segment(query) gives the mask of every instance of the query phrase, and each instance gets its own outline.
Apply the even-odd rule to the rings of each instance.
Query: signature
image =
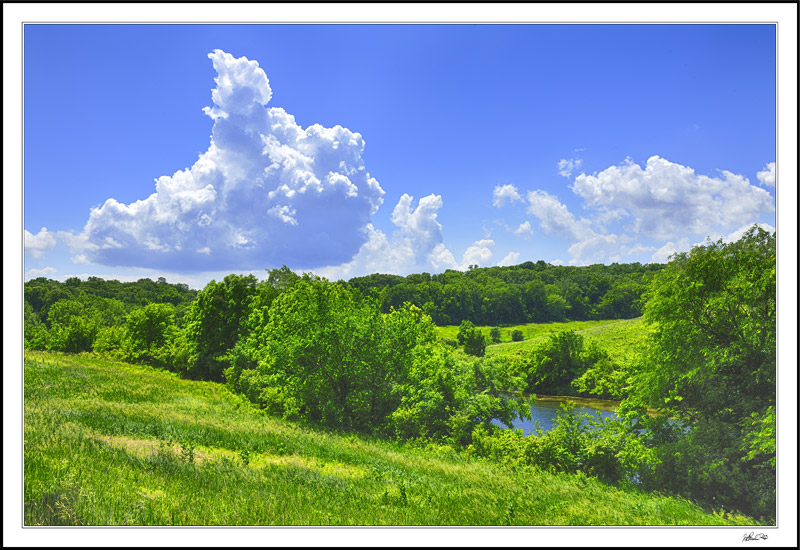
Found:
[[[752,532],[748,533],[750,534],[745,534],[743,538],[742,542],[757,540],[767,540],[767,535],[763,533],[759,533],[755,534]]]

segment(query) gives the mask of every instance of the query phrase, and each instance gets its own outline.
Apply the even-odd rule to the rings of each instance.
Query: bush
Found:
[[[124,327],[105,327],[99,330],[94,342],[93,350],[97,353],[108,357],[121,359],[125,357],[124,347],[125,335],[125,331]]]
[[[516,342],[523,341],[524,338],[522,330],[516,329],[511,332],[511,338],[513,342]]]
[[[468,333],[475,330],[475,327],[473,323],[465,319],[460,325],[457,335],[457,340],[459,345],[464,345]]]
[[[485,355],[486,343],[486,339],[482,333],[476,328],[474,328],[466,333],[464,343],[464,350],[466,354],[478,357],[482,357]]]
[[[490,337],[492,342],[496,344],[500,342],[501,336],[501,332],[499,328],[497,327],[493,327],[490,331]]]

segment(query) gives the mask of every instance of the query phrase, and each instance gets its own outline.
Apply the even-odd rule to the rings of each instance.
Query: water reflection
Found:
[[[575,414],[587,413],[595,417],[599,414],[601,418],[616,418],[615,410],[618,403],[613,401],[593,400],[584,400],[576,398],[558,398],[541,396],[531,404],[531,419],[517,419],[511,428],[522,429],[524,435],[531,435],[537,432],[537,421],[541,430],[548,431],[555,427],[556,418],[561,410],[560,405],[568,401],[576,403]],[[508,427],[495,419],[495,424],[501,427]]]

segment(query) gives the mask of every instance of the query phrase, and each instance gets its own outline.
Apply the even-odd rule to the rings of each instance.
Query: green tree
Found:
[[[464,339],[464,351],[469,355],[478,357],[482,357],[485,355],[486,345],[486,339],[482,332],[474,326],[472,329],[466,332]]]
[[[490,329],[490,337],[492,342],[496,344],[500,342],[501,336],[501,332],[499,328],[498,327],[494,327]]]
[[[222,372],[230,366],[227,355],[242,335],[245,321],[251,312],[253,299],[257,293],[257,280],[253,275],[243,276],[232,274],[227,276],[220,282],[210,281],[190,305],[185,316],[185,322],[187,337],[194,351],[194,357],[189,366],[188,373],[191,377],[219,381],[223,379]]]
[[[64,299],[54,303],[48,310],[48,320],[51,328],[50,333],[51,339],[49,345],[50,349],[69,352],[91,351],[93,342],[99,327],[92,317],[90,312],[81,301],[70,299]]]
[[[408,333],[409,324],[400,322],[401,313],[390,314],[386,323],[375,302],[363,297],[360,292],[327,281],[307,278],[294,284],[274,300],[267,315],[261,314],[253,323],[254,327],[243,352],[256,367],[256,374],[240,373],[238,383],[259,388],[258,398],[266,408],[275,413],[306,418],[325,424],[356,429],[373,428],[383,420],[392,400],[392,389],[409,365],[402,359],[417,342],[415,332]],[[436,336],[428,319],[427,338],[434,342]]]
[[[471,321],[465,320],[461,322],[457,335],[457,340],[459,345],[464,345],[466,338],[467,334],[475,329],[475,325]]]
[[[641,367],[633,374],[631,404],[656,408],[679,421],[685,428],[685,435],[661,448],[663,464],[653,482],[681,492],[689,491],[696,499],[755,514],[774,518],[775,462],[774,447],[774,412],[776,389],[776,268],[775,235],[753,226],[735,243],[710,242],[673,257],[665,269],[655,275],[644,311],[645,320],[652,327]]]
[[[133,310],[126,318],[126,339],[125,348],[127,353],[132,359],[150,363],[154,361],[159,352],[169,341],[171,336],[174,336],[174,306],[167,304],[152,303],[141,308]]]
[[[591,360],[584,353],[583,337],[572,330],[557,332],[551,335],[548,340],[538,346],[529,354],[528,388],[530,392],[554,395],[569,395],[575,393],[571,385],[573,380],[583,374]]]

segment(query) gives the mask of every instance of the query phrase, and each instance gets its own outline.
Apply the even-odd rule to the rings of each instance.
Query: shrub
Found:
[[[486,339],[482,333],[477,328],[473,328],[472,330],[467,332],[464,341],[464,349],[465,353],[478,357],[482,357],[485,355],[486,343]]]
[[[524,338],[522,330],[516,329],[511,332],[511,338],[513,342],[516,342],[523,341]]]
[[[496,344],[500,342],[501,336],[501,332],[499,328],[497,327],[493,327],[490,331],[490,337],[492,342]]]

